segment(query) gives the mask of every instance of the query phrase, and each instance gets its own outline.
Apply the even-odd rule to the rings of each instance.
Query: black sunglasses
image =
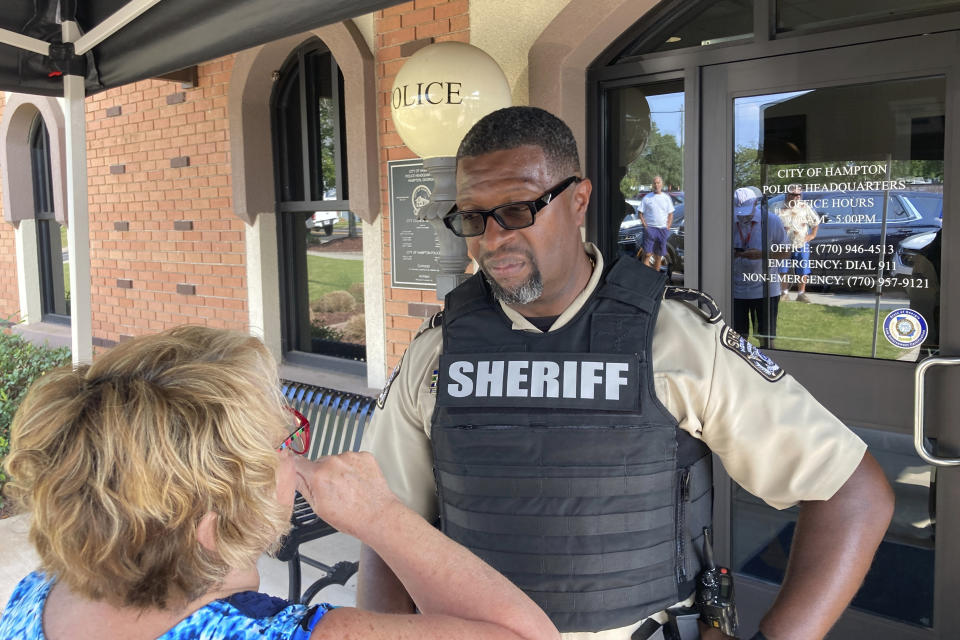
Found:
[[[488,218],[493,217],[504,230],[515,230],[533,226],[536,213],[544,208],[570,185],[578,182],[582,179],[574,175],[565,179],[536,199],[531,201],[521,201],[506,203],[489,210],[459,210],[455,207],[443,219],[444,224],[456,235],[460,237],[472,237],[482,235],[485,230]]]

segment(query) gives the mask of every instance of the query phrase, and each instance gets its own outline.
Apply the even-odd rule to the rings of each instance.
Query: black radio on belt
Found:
[[[718,629],[724,634],[732,637],[736,636],[738,625],[738,617],[735,603],[733,577],[729,569],[725,567],[716,567],[713,558],[710,528],[704,528],[704,560],[705,568],[698,577],[696,591],[696,608],[699,609],[701,621],[708,626]]]

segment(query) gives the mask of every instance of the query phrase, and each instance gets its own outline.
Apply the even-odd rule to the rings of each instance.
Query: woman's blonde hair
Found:
[[[200,327],[181,327],[122,343],[90,365],[51,371],[33,385],[12,422],[11,451],[4,464],[13,480],[8,487],[13,498],[32,513],[30,538],[41,558],[42,567],[84,597],[132,607],[173,607],[202,594],[217,584],[230,569],[248,567],[289,528],[289,509],[278,504],[276,490],[278,455],[275,449],[290,423],[280,393],[276,365],[260,339],[236,332]],[[216,551],[205,550],[197,541],[198,524],[208,511],[216,514]]]

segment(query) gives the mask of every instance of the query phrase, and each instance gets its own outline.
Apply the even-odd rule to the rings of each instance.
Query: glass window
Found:
[[[682,284],[684,279],[684,178],[683,173],[685,100],[682,80],[613,89],[607,92],[608,117],[611,127],[608,141],[611,205],[609,214],[613,223],[609,228],[617,230],[617,253],[642,258],[651,266],[665,271],[673,282]]]
[[[665,8],[664,17],[651,27],[640,30],[641,35],[625,48],[612,64],[616,64],[642,54],[705,46],[751,38],[753,34],[753,0],[717,0],[713,2],[689,2],[682,5]]]
[[[876,22],[897,19],[909,14],[916,14],[960,8],[960,3],[955,0],[912,0],[908,2],[901,0],[845,0],[841,3],[834,0],[777,0],[776,14],[778,32],[803,28],[817,30],[823,30],[846,26],[853,21]]]
[[[875,556],[871,570],[852,603],[853,607],[916,625],[933,626],[933,610],[936,518],[935,508],[936,468],[920,463],[909,435],[855,428],[883,469],[895,495],[895,510],[891,524]],[[732,566],[733,570],[774,584],[782,582],[796,525],[798,509],[775,510],[734,483]]]
[[[279,198],[283,202],[290,201],[304,200],[303,178],[302,133],[300,89],[300,69],[298,65],[293,67],[282,77],[275,91],[274,109],[276,126],[274,133],[278,156]]]
[[[349,208],[345,156],[347,145],[343,112],[343,78],[335,59],[319,40],[311,40],[289,56],[278,79],[272,99],[276,170],[282,330],[284,350],[337,356],[357,360],[365,360],[362,241],[359,228]]]
[[[945,85],[943,78],[927,78],[735,98],[734,211],[732,246],[733,328],[760,346],[788,350],[913,361],[939,353],[940,279],[940,231],[942,222]]]
[[[32,125],[30,136],[30,145],[34,210],[37,227],[37,239],[41,300],[42,320],[70,324],[69,252],[67,245],[67,229],[58,223],[54,214],[53,191],[49,134],[41,116],[37,115]]]

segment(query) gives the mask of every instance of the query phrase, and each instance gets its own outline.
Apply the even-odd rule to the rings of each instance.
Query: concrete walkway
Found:
[[[333,252],[313,250],[307,250],[308,255],[329,258],[346,260],[363,261],[363,252]]]
[[[0,520],[0,540],[4,541],[0,547],[0,610],[4,609],[16,584],[27,574],[38,566],[39,559],[27,539],[29,524],[26,516],[17,516]]]
[[[39,566],[39,559],[27,539],[29,526],[27,517],[23,515],[0,520],[0,613],[6,605],[13,590],[22,578]],[[357,540],[344,534],[337,533],[301,546],[301,553],[330,565],[343,560],[354,561],[358,559],[360,544]],[[260,591],[283,598],[287,598],[287,564],[263,555],[258,562],[261,579]],[[342,606],[354,606],[356,601],[356,574],[347,582],[346,586],[333,585],[320,592],[313,602],[326,602]],[[302,583],[305,588],[322,575],[321,571],[302,564]]]

